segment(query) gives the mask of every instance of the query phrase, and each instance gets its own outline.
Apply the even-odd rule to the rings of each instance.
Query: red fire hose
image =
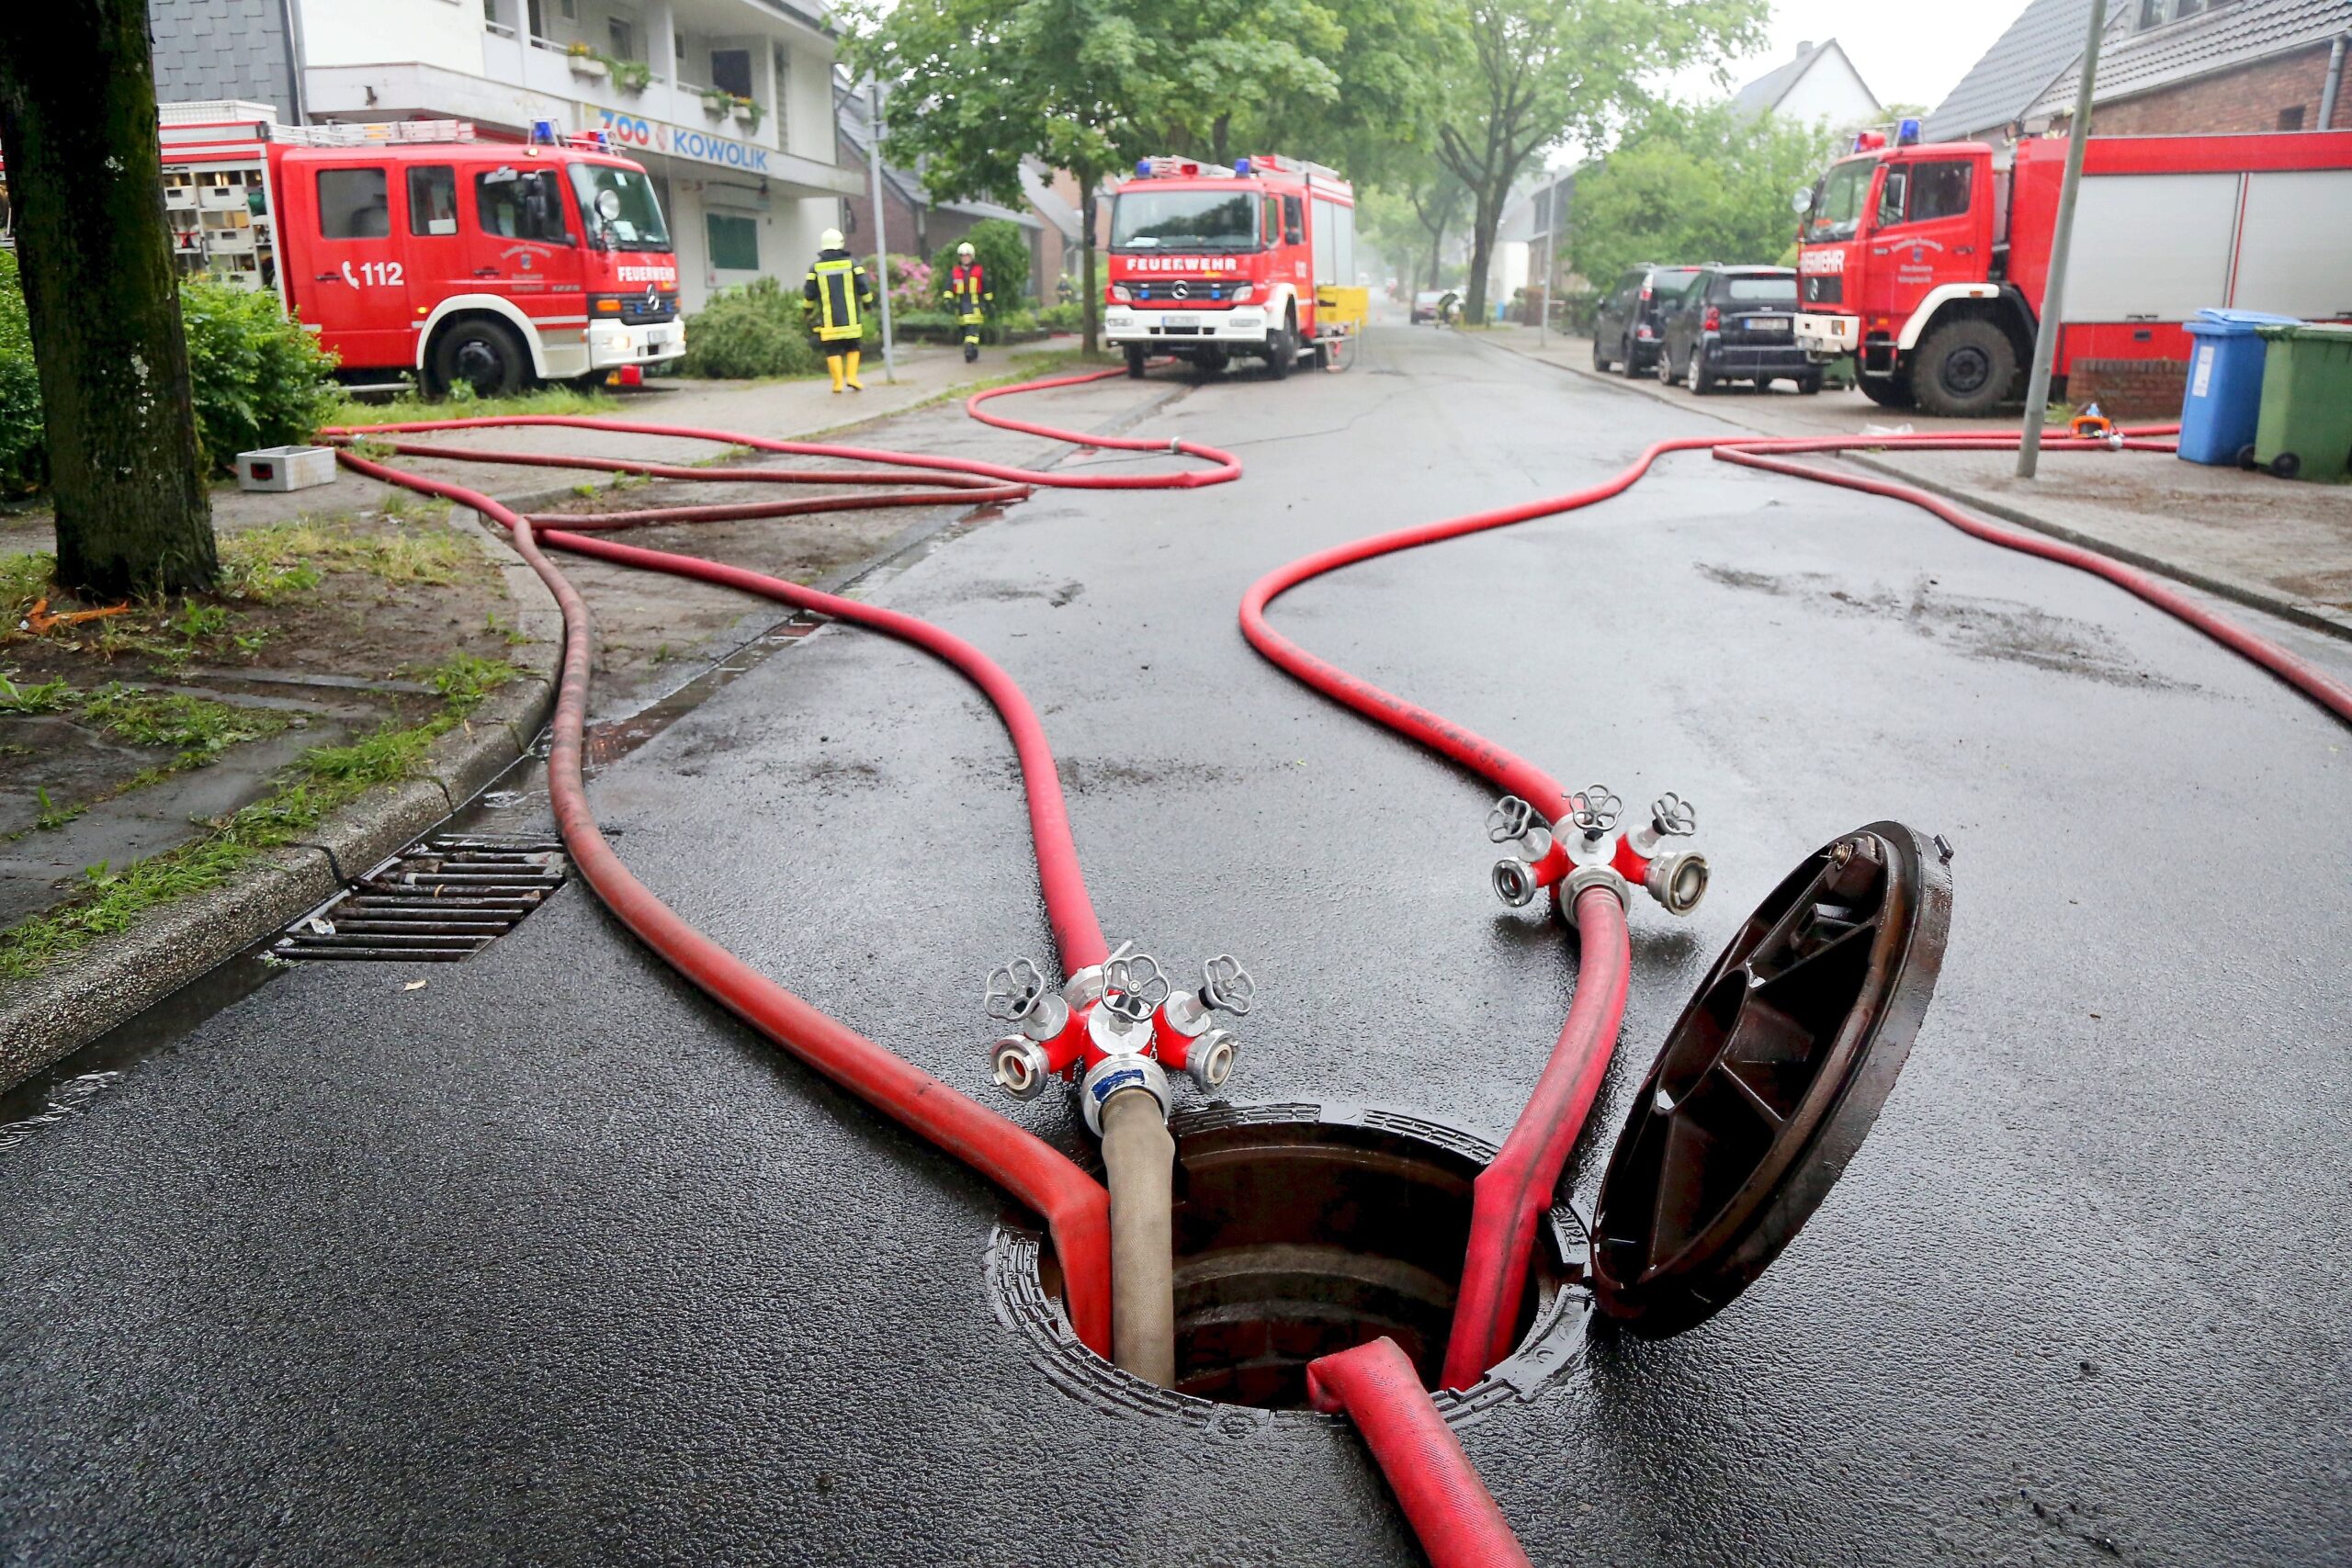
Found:
[[[1473,533],[1585,508],[1625,491],[1667,453],[1710,448],[1716,458],[1911,502],[1981,539],[2096,573],[2165,610],[2274,673],[2347,722],[2352,722],[2352,690],[2287,649],[2204,608],[2150,574],[2039,534],[1991,525],[1915,486],[1784,460],[1793,455],[1888,446],[1908,449],[2014,450],[2016,435],[1971,434],[1823,438],[1685,437],[1652,444],[1623,470],[1599,484],[1552,499],[1402,529],[1326,549],[1270,571],[1247,590],[1238,611],[1242,632],[1261,655],[1308,686],[1451,759],[1555,820],[1567,811],[1572,797],[1551,775],[1476,732],[1374,685],[1308,652],[1271,627],[1265,613],[1272,600],[1304,581],[1358,561]],[[1589,887],[1576,901],[1583,966],[1570,1014],[1526,1107],[1496,1158],[1476,1184],[1472,1227],[1442,1376],[1446,1387],[1465,1388],[1510,1349],[1540,1219],[1606,1074],[1622,1016],[1630,968],[1629,938],[1615,896]],[[1363,1385],[1346,1404],[1375,1448],[1373,1422],[1438,1419],[1400,1353],[1401,1377]],[[2131,430],[2121,446],[2171,452],[2174,425]],[[1382,1461],[1432,1557],[1439,1549],[1393,1464]],[[2058,436],[2043,442],[2051,449],[2096,450],[2109,443]],[[1318,1372],[1344,1358],[1316,1362]]]
[[[1532,1568],[1508,1521],[1425,1392],[1411,1361],[1393,1340],[1384,1337],[1310,1362],[1307,1371],[1308,1395],[1316,1410],[1350,1416],[1380,1467],[1433,1568]]]
[[[1036,713],[1006,671],[967,642],[916,618],[706,559],[594,540],[577,531],[731,516],[1018,499],[1035,486],[1111,489],[1185,488],[1238,478],[1240,464],[1225,453],[1194,444],[1092,437],[978,413],[977,403],[989,397],[1104,378],[1112,373],[1055,378],[978,395],[967,407],[989,423],[1078,445],[1180,453],[1219,464],[1216,469],[1146,475],[1062,475],[975,462],[566,415],[426,422],[325,431],[330,437],[368,438],[424,430],[555,423],[626,433],[695,437],[756,448],[931,470],[936,477],[884,472],[732,470],[393,444],[395,449],[452,458],[772,482],[928,487],[906,494],[826,496],[746,507],[664,508],[565,521],[574,528],[537,534],[533,520],[468,487],[401,470],[343,448],[337,458],[358,472],[474,508],[508,528],[515,547],[556,597],[564,617],[564,646],[548,769],[551,803],[569,852],[593,891],[633,933],[689,980],[774,1043],[996,1182],[1046,1221],[1062,1266],[1072,1328],[1081,1342],[1106,1358],[1111,1352],[1110,1218],[1105,1189],[1059,1152],[755,972],[670,910],[622,864],[595,824],[582,771],[593,633],[586,602],[540,549],[541,541],[577,553],[720,584],[875,629],[919,647],[957,669],[992,701],[1012,738],[1022,770],[1043,892],[1066,970],[1101,963],[1108,953],[1080,867],[1056,768]]]

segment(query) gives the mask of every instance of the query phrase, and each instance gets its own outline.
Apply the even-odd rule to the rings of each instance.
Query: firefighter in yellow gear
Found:
[[[963,329],[964,357],[967,363],[978,359],[985,306],[994,299],[987,280],[984,266],[977,259],[975,246],[966,242],[957,247],[957,260],[952,270],[944,294],[953,303]]]
[[[863,392],[859,373],[864,310],[876,303],[874,285],[846,251],[842,231],[830,228],[820,237],[821,248],[803,284],[804,309],[809,312],[819,350],[826,359],[835,395],[845,389]]]

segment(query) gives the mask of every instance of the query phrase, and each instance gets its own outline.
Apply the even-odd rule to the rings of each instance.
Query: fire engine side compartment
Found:
[[[2313,319],[2352,314],[2352,131],[2202,137],[2092,138],[2087,145],[2057,369],[2063,375],[2073,357],[2187,359],[2189,344],[2181,324],[2208,306],[2258,310]],[[2008,276],[2038,314],[2045,288],[2066,145],[2060,140],[2019,143],[2011,170]]]

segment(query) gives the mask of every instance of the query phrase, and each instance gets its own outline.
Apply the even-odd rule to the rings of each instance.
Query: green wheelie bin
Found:
[[[2266,364],[2254,456],[2256,463],[2278,477],[2313,480],[2341,480],[2352,468],[2352,322],[2302,322],[2259,326],[2256,330],[2266,342]]]

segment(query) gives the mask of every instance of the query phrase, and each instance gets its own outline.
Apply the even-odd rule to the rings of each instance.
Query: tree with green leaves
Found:
[[[1813,182],[1828,162],[1838,134],[1826,126],[1741,113],[1726,105],[1701,108],[1662,104],[1628,130],[1606,158],[1578,177],[1568,254],[1575,270],[1597,283],[1611,279],[1624,267],[1645,261],[1779,262],[1792,245],[1796,221],[1790,210],[1791,194]]]
[[[905,0],[887,9],[871,0],[844,13],[854,28],[843,51],[854,71],[876,75],[886,89],[881,111],[886,152],[897,162],[922,169],[926,188],[936,200],[983,198],[1012,206],[1023,201],[1019,168],[1029,154],[1076,176],[1080,193],[1083,349],[1091,355],[1099,341],[1101,289],[1096,268],[1094,198],[1103,181],[1147,151],[1134,100],[1143,44],[1122,0]]]
[[[1468,45],[1459,61],[1448,113],[1439,130],[1437,155],[1469,190],[1473,241],[1464,314],[1472,321],[1486,320],[1487,278],[1497,231],[1515,184],[1543,151],[1571,138],[1597,148],[1654,102],[1653,85],[1683,66],[1760,47],[1767,0],[1464,0]]]
[[[105,598],[209,588],[219,570],[191,394],[188,359],[163,205],[160,150],[145,0],[74,0],[61,6],[0,6],[0,156],[5,154],[23,292],[44,412],[49,480],[54,509],[59,581],[81,594]]]
[[[1406,294],[1440,287],[1447,236],[1453,231],[1467,197],[1466,186],[1442,163],[1426,153],[1417,161],[1391,160],[1391,177],[1374,188],[1358,191],[1359,225],[1385,254],[1397,260]]]

